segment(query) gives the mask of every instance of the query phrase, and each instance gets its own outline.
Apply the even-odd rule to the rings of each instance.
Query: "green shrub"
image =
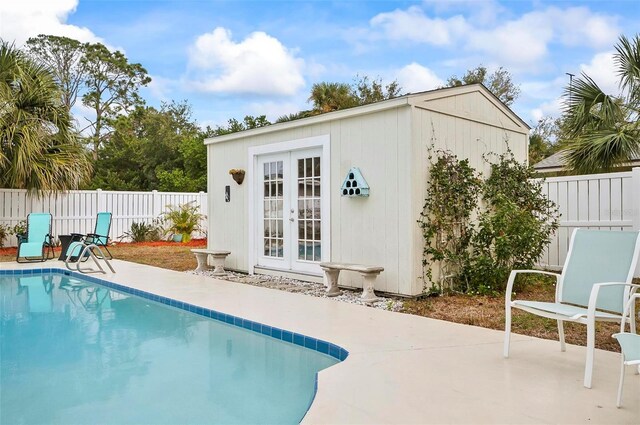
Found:
[[[129,238],[134,242],[142,242],[152,240],[149,236],[153,234],[155,226],[144,222],[133,222],[130,228],[130,232],[125,232],[125,236]]]
[[[506,154],[497,156],[497,162],[491,163],[491,173],[483,186],[482,195],[488,207],[478,217],[478,229],[475,233],[471,243],[474,251],[467,271],[474,290],[487,290],[504,291],[510,271],[514,269],[531,269],[541,255],[558,226],[558,211],[556,205],[542,193],[542,181],[534,178],[534,169],[517,161],[509,150]]]
[[[177,206],[167,205],[168,211],[164,212],[162,217],[168,224],[168,230],[178,234],[182,234],[182,242],[189,242],[191,238],[191,233],[195,230],[200,230],[200,222],[205,216],[199,212],[199,207],[194,201]]]
[[[27,232],[27,222],[26,220],[22,220],[19,222],[11,228],[9,229],[11,234],[15,235],[16,237],[19,235],[25,235]]]
[[[437,160],[431,165],[429,184],[419,223],[425,242],[423,250],[423,264],[424,276],[431,284],[430,291],[441,292],[448,290],[456,290],[460,284],[467,285],[464,281],[468,275],[462,273],[469,260],[469,245],[473,235],[473,228],[469,223],[470,217],[477,205],[481,182],[476,171],[469,164],[468,160],[460,160],[450,152],[436,151]],[[438,276],[433,276],[432,264],[438,264]]]
[[[548,200],[542,191],[542,181],[534,178],[534,168],[518,162],[510,151],[491,162],[491,174],[482,182],[466,160],[458,160],[452,153],[441,153],[436,162],[432,163],[425,202],[420,222],[425,242],[423,263],[426,277],[436,291],[451,290],[469,293],[494,294],[504,291],[508,275],[512,269],[531,269],[541,255],[558,225],[558,211],[554,203]],[[478,191],[486,206],[479,213],[476,225],[470,222],[470,218],[478,203]],[[431,274],[431,265],[439,265],[439,276],[435,280]]]
[[[0,224],[0,248],[4,247],[4,244],[6,237],[10,235],[10,231],[11,231],[10,227],[8,225]]]

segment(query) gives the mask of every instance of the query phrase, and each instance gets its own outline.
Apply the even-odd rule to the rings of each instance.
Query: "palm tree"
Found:
[[[359,104],[357,97],[353,93],[351,87],[345,83],[334,83],[323,82],[315,83],[312,87],[311,94],[308,100],[313,103],[314,111],[318,113],[325,113],[341,109],[345,109],[353,107]]]
[[[82,182],[90,176],[91,168],[89,160],[72,127],[70,115],[66,107],[62,104],[60,90],[50,69],[34,61],[13,46],[0,40],[0,187],[23,188],[33,192],[55,192],[78,188]]]
[[[620,79],[619,85],[622,94],[615,96],[605,94],[591,77],[583,73],[580,78],[575,79],[572,85],[566,89],[564,95],[567,101],[565,115],[565,136],[568,140],[565,156],[565,160],[568,166],[581,173],[586,173],[607,170],[628,161],[631,157],[640,155],[640,35],[636,35],[632,40],[622,35],[615,47],[616,51],[614,57],[617,73]]]

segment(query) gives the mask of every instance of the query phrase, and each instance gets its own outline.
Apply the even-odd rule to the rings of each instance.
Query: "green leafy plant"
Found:
[[[24,235],[26,235],[27,231],[27,222],[26,220],[22,220],[19,222],[11,228],[9,228],[9,232],[17,237]]]
[[[168,224],[168,230],[177,234],[181,234],[183,243],[189,242],[191,239],[191,233],[196,230],[200,230],[200,222],[205,216],[199,212],[199,207],[194,201],[177,206],[169,205],[167,206],[168,210],[163,214],[163,218]]]
[[[431,291],[440,292],[457,288],[461,277],[466,280],[467,276],[462,272],[469,261],[469,244],[473,235],[473,228],[470,224],[471,213],[476,209],[481,183],[477,173],[469,164],[468,160],[460,160],[450,152],[436,150],[435,155],[437,159],[431,164],[427,192],[419,223],[425,242],[423,250],[423,264],[424,276],[431,284]],[[432,265],[436,265],[438,274],[434,278]],[[433,162],[433,155],[430,154],[429,160]],[[468,287],[468,282],[463,283]]]
[[[534,169],[517,161],[511,152],[496,156],[491,162],[486,155],[485,160],[491,164],[491,173],[484,182],[466,160],[460,160],[449,152],[438,152],[436,161],[430,156],[431,166],[426,198],[419,222],[424,238],[423,261],[425,280],[431,283],[430,291],[440,293],[447,290],[459,291],[474,294],[493,295],[503,291],[510,270],[520,268],[532,268],[558,226],[558,211],[556,205],[545,197],[542,191],[542,181],[534,178]],[[478,214],[476,222],[471,222],[471,217],[477,208]],[[485,208],[478,208],[480,194]],[[433,269],[438,270],[438,276],[433,276]]]
[[[149,236],[154,230],[154,225],[143,222],[133,222],[128,232],[125,232],[125,236],[129,238],[134,242],[142,242],[150,240]]]
[[[9,236],[10,232],[10,228],[9,226],[4,224],[0,224],[0,248],[4,247],[4,243],[7,236]]]
[[[542,193],[542,181],[534,178],[534,169],[517,161],[510,150],[506,154],[496,156],[497,160],[491,163],[491,174],[483,184],[482,196],[488,207],[478,217],[478,229],[471,242],[473,249],[473,255],[467,271],[475,289],[483,285],[497,291],[503,291],[509,274],[512,269],[531,269],[542,254],[551,237],[558,227],[558,207]]]

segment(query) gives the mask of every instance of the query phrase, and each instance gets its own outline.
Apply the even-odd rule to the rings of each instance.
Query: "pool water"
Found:
[[[59,274],[0,275],[0,424],[174,424],[299,423],[314,397],[316,373],[339,361],[322,353],[179,309],[91,284],[76,277]]]

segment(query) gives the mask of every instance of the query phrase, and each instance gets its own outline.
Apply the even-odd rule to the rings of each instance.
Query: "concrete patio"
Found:
[[[628,368],[623,408],[617,410],[615,405],[620,359],[619,354],[597,350],[592,390],[582,387],[585,356],[585,347],[568,345],[566,353],[560,352],[558,342],[517,335],[512,336],[511,359],[502,358],[503,332],[380,310],[324,299],[257,287],[115,260],[113,264],[118,274],[97,275],[99,278],[332,342],[347,349],[351,354],[345,361],[320,373],[316,398],[305,418],[304,423],[545,423],[640,424],[640,376],[633,375],[632,368]],[[23,265],[0,262],[0,269],[33,268],[64,268],[64,263],[56,261]]]

